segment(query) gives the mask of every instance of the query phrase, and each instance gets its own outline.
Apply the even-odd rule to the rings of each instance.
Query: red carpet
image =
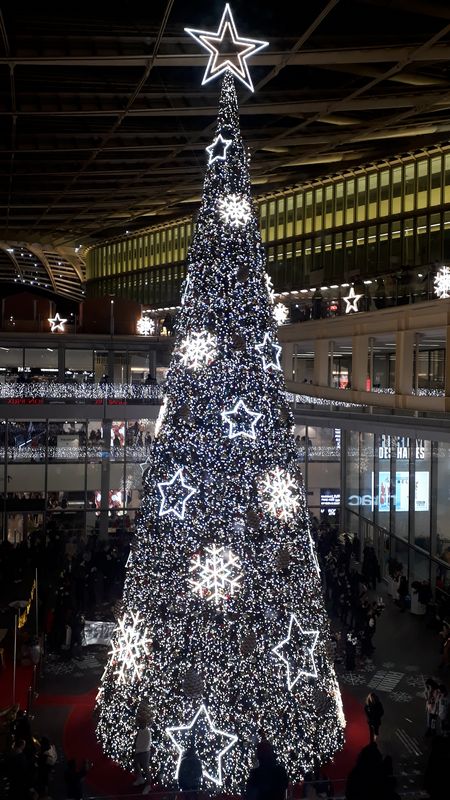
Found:
[[[78,762],[86,758],[95,763],[89,773],[87,782],[91,790],[99,794],[123,795],[132,792],[133,776],[105,757],[95,738],[92,714],[96,691],[77,696],[40,696],[38,702],[45,705],[72,705],[65,725],[63,742],[66,758],[75,758]],[[368,730],[361,702],[342,689],[345,715],[347,720],[346,741],[344,749],[325,770],[327,776],[335,782],[336,792],[341,793],[345,784],[344,780],[354,764],[358,753],[368,742]],[[296,796],[301,796],[301,789]]]
[[[9,651],[5,651],[4,658],[5,665],[4,669],[0,669],[0,710],[13,705],[13,656]],[[22,666],[17,663],[16,676],[16,691],[15,693],[16,701],[22,709],[27,709],[28,688],[32,685],[33,671],[33,666]]]

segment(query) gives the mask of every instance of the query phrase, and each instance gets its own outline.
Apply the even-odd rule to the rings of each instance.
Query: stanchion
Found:
[[[12,704],[15,705],[16,699],[16,679],[17,657],[17,640],[18,618],[18,611],[19,610],[15,609],[14,624],[14,639],[13,662],[13,675],[12,698]]]

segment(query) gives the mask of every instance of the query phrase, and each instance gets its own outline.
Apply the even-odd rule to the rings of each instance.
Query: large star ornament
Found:
[[[189,486],[185,481],[182,468],[179,468],[169,481],[161,482],[157,484],[161,497],[159,512],[160,517],[172,513],[180,519],[184,519],[186,504],[190,497],[197,492],[197,489]]]
[[[355,294],[354,287],[351,287],[348,295],[343,298],[346,304],[345,313],[347,314],[353,312],[359,312],[358,306],[358,302],[362,296],[361,294]]]
[[[51,326],[51,333],[55,332],[59,330],[62,332],[64,331],[64,326],[68,319],[59,317],[61,316],[57,312],[53,318],[47,318]]]
[[[317,671],[314,656],[314,652],[319,635],[319,631],[303,631],[299,623],[295,614],[291,614],[287,637],[272,649],[272,652],[286,665],[288,689],[291,690],[302,676],[317,678]]]
[[[202,704],[190,723],[186,725],[166,728],[166,733],[175,746],[178,752],[178,759],[175,777],[177,779],[183,754],[188,746],[194,746],[198,756],[202,762],[203,776],[218,785],[222,785],[222,758],[238,740],[237,736],[223,731],[216,728],[213,723],[206,707]]]
[[[280,357],[282,350],[281,346],[272,341],[270,333],[266,332],[264,336],[263,341],[255,346],[255,350],[258,352],[262,359],[263,364],[263,368],[266,372],[270,369],[281,370]]]
[[[202,86],[229,69],[250,91],[254,91],[253,85],[248,68],[247,59],[267,46],[268,42],[246,38],[238,36],[232,13],[229,5],[227,2],[217,32],[209,32],[195,29],[185,28],[185,32],[192,36],[200,45],[211,54],[203,77]]]
[[[228,437],[231,439],[241,436],[245,438],[255,439],[256,435],[255,426],[261,417],[261,413],[250,411],[242,399],[239,399],[231,410],[222,412],[222,420],[229,425]]]

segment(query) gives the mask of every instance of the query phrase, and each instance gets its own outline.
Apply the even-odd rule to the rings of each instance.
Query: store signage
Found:
[[[411,442],[409,437],[396,437],[396,442],[397,446],[396,451],[396,458],[399,460],[409,460],[411,452]],[[379,459],[390,459],[391,455],[391,435],[381,435],[381,443],[378,449]],[[425,444],[423,439],[415,439],[415,456],[416,460],[425,460]]]
[[[44,398],[34,398],[31,397],[27,398],[7,398],[7,404],[12,405],[39,405],[44,403]]]

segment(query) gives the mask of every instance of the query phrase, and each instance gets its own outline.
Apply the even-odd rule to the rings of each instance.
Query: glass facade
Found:
[[[345,513],[344,528],[360,533],[364,541],[368,541],[376,547],[384,576],[387,576],[389,558],[401,562],[410,582],[428,580],[434,591],[450,592],[450,540],[448,532],[448,516],[450,497],[450,444],[418,438],[361,432],[345,432],[343,436],[343,458],[344,466],[343,505]]]
[[[268,266],[276,292],[298,290],[322,283],[339,283],[347,277],[391,276],[387,285],[374,290],[374,301],[387,303],[390,297],[405,298],[404,302],[427,298],[434,291],[427,273],[417,275],[417,268],[450,258],[450,146],[426,153],[398,158],[392,162],[360,168],[351,174],[342,174],[321,180],[313,184],[258,200],[261,236],[267,252]],[[156,306],[177,303],[184,274],[184,263],[193,228],[192,219],[185,219],[146,231],[121,241],[114,241],[93,247],[88,254],[88,290],[91,295],[110,293],[130,297]]]
[[[58,420],[50,419],[10,419],[0,421],[0,500],[2,537],[14,542],[26,538],[34,529],[56,526],[63,532],[82,536],[101,531],[111,534],[133,528],[135,514],[139,510],[143,471],[141,467],[149,454],[154,432],[155,421],[144,417],[135,420],[82,418]]]

